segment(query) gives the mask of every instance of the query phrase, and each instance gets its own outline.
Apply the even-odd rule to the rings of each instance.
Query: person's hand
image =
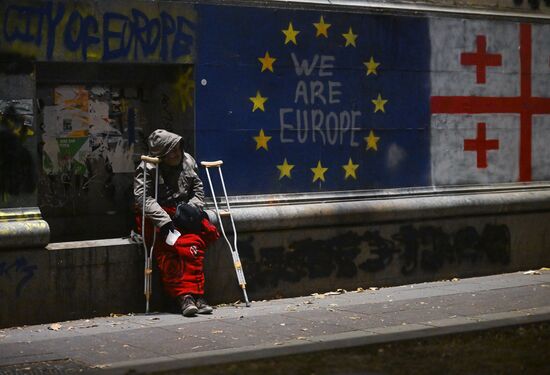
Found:
[[[172,220],[162,226],[160,229],[160,233],[163,237],[163,238],[167,236],[170,231],[172,231],[176,230],[175,226]]]
[[[161,226],[160,231],[161,235],[165,238],[165,243],[171,246],[173,246],[181,235],[181,234],[176,228],[173,222],[171,221]]]

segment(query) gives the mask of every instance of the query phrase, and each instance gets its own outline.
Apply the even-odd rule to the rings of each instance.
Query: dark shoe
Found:
[[[196,315],[196,314],[199,310],[196,305],[193,296],[189,295],[185,295],[183,296],[179,296],[180,303],[181,307],[182,315],[186,317],[191,317]]]
[[[206,300],[202,297],[197,297],[196,300],[196,306],[198,309],[198,313],[201,314],[210,314],[213,312],[213,308],[207,304]]]

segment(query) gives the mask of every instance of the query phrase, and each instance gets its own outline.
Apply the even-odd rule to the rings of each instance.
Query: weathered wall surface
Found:
[[[106,240],[96,242],[92,245],[84,243],[53,246],[49,249],[23,249],[0,252],[0,327],[107,315],[111,313],[130,312],[140,312],[143,308],[143,255],[142,248],[125,240]]]
[[[508,12],[516,12],[528,14],[546,13],[550,13],[550,2],[547,0],[411,0],[407,1],[392,1],[393,4],[412,4],[424,6],[450,7],[462,9],[475,10],[484,10]]]
[[[9,200],[9,207],[40,206],[43,215],[50,224],[53,241],[104,238],[127,235],[132,227],[133,207],[132,192],[133,174],[139,155],[147,152],[144,140],[151,131],[160,127],[185,135],[188,152],[193,150],[193,69],[196,14],[191,6],[185,4],[136,2],[129,8],[125,2],[98,2],[26,1],[22,2],[4,2],[0,7],[0,53],[0,127],[2,138],[0,170],[1,208]],[[30,194],[32,202],[23,204],[22,197]],[[89,224],[101,220],[105,225],[98,227]],[[163,64],[169,68],[155,67],[146,64]]]
[[[447,1],[442,5],[491,10],[515,10],[530,17],[474,15],[454,8],[455,14],[373,11],[372,6],[335,7],[319,2],[293,9],[279,1],[265,7],[167,2],[121,2],[7,1],[0,6],[0,50],[3,64],[0,73],[0,129],[15,145],[0,148],[2,207],[40,206],[58,238],[88,238],[118,224],[126,236],[132,217],[131,166],[144,150],[139,141],[155,128],[165,128],[184,134],[198,161],[223,159],[227,187],[234,200],[241,255],[252,299],[305,294],[343,288],[350,289],[510,271],[548,265],[549,202],[550,78],[547,2]],[[0,323],[7,325],[143,310],[143,256],[141,247],[127,243],[95,243],[52,244],[48,250],[8,250],[0,253]],[[231,302],[241,298],[229,255],[221,240],[207,255],[207,289],[212,302]],[[437,5],[428,1],[409,4]]]
[[[550,263],[550,245],[548,241],[550,194],[544,189],[507,191],[452,195],[447,195],[341,202],[238,209],[235,213],[239,235],[239,248],[251,298],[256,299],[303,295],[341,288],[351,290],[359,287],[384,286],[539,268]],[[233,272],[218,270],[216,261],[226,264],[227,260],[215,258],[212,253],[219,257],[219,249],[210,252],[209,270],[214,274],[219,286],[225,286],[222,291],[211,285],[213,293],[238,298]],[[274,217],[286,217],[275,223]]]
[[[522,19],[457,13],[451,17],[438,13],[374,12],[375,4],[354,3],[347,7],[305,2],[296,10],[276,1],[264,8],[242,5],[225,6],[168,2],[153,3],[94,2],[30,1],[2,4],[0,46],[2,54],[37,61],[37,92],[33,97],[38,103],[32,141],[39,147],[36,157],[40,170],[37,197],[42,213],[51,223],[53,240],[84,239],[127,234],[131,226],[132,170],[144,148],[143,139],[158,126],[184,134],[198,161],[223,159],[230,195],[343,192],[380,189],[548,181],[550,174],[547,151],[550,98],[548,60],[550,45],[545,37],[549,29],[543,17]],[[527,4],[481,1],[461,4],[466,7],[523,9]],[[103,219],[105,231],[95,231],[87,223]],[[11,74],[5,85],[18,77]]]
[[[546,37],[550,26],[544,20],[537,22],[466,16],[445,17],[435,14],[419,16],[364,14],[345,12],[332,13],[321,10],[264,9],[240,7],[199,6],[197,73],[197,151],[198,159],[223,159],[233,194],[301,193],[459,185],[489,185],[503,183],[546,181],[550,178],[547,147],[550,122],[550,44]],[[241,26],[229,30],[227,24]]]
[[[152,3],[135,1],[129,9],[126,1],[101,1],[97,2],[79,1],[74,2],[29,0],[22,2],[6,2],[1,5],[0,20],[3,26],[2,40],[7,44],[2,46],[2,50],[45,61],[58,61],[147,62],[157,62],[188,63],[192,61],[194,47],[193,42],[194,15],[192,6],[172,2]]]
[[[416,197],[355,202],[357,209],[349,209],[350,202],[336,202],[312,205],[289,205],[284,207],[238,208],[234,210],[239,232],[239,248],[250,300],[296,296],[345,289],[349,290],[491,274],[539,268],[550,264],[549,240],[550,226],[550,194],[543,188],[529,191],[503,191],[495,193]],[[111,313],[139,313],[144,311],[143,280],[143,247],[126,239],[50,244],[47,250],[15,250],[0,252],[0,327],[107,315]],[[208,250],[205,258],[206,294],[212,303],[231,303],[243,299],[236,277],[230,253],[221,239]],[[151,311],[175,309],[174,302],[167,299],[161,290],[157,271],[154,275]],[[273,216],[286,217],[272,226]]]

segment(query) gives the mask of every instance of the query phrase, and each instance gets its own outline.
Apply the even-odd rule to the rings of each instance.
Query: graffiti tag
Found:
[[[11,263],[5,262],[0,262],[0,277],[4,277],[11,281],[17,277],[18,279],[16,290],[16,297],[20,297],[22,289],[34,276],[34,272],[39,268],[35,265],[29,264],[25,257],[18,257],[15,261]]]
[[[190,55],[193,38],[194,23],[182,15],[172,15],[163,10],[152,17],[137,8],[131,8],[127,14],[109,11],[97,16],[78,9],[70,10],[66,8],[65,4],[48,1],[35,6],[10,4],[5,9],[3,17],[2,36],[7,43],[40,47],[45,46],[46,59],[51,60],[57,47],[56,40],[61,40],[66,51],[80,54],[82,61],[86,61],[90,57],[97,57],[104,61],[111,61],[121,59],[132,59],[136,61],[150,57],[158,57],[162,61],[177,61],[181,58]]]
[[[323,240],[309,238],[292,242],[287,247],[279,246],[254,249],[251,238],[239,242],[240,254],[252,288],[274,287],[281,281],[295,283],[306,277],[312,279],[334,276],[338,278],[352,278],[357,276],[359,272],[375,273],[383,271],[397,261],[401,273],[406,276],[418,271],[432,273],[439,270],[446,264],[453,264],[486,262],[494,264],[508,264],[510,260],[510,233],[507,226],[487,224],[480,233],[475,227],[467,226],[453,233],[446,233],[441,227],[427,226],[415,227],[411,225],[401,226],[398,231],[387,239],[377,231],[366,231],[362,234],[351,231]]]

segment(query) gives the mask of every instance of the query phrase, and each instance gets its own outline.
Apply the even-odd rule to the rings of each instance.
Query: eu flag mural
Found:
[[[430,185],[430,51],[428,23],[424,18],[367,15],[328,12],[232,7],[198,6],[199,19],[196,82],[196,144],[198,160],[224,160],[224,171],[232,194],[248,194],[334,191],[421,186]]]

